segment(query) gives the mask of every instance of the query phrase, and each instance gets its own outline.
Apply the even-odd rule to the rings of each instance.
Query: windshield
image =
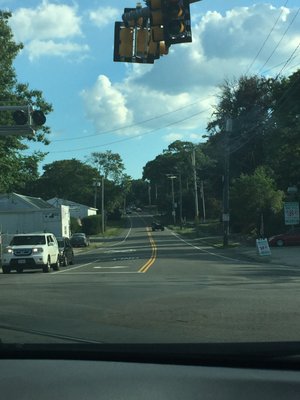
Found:
[[[23,235],[25,236],[15,236],[10,243],[11,246],[30,245],[42,245],[46,244],[45,236],[35,235],[32,236],[28,235]]]
[[[299,261],[300,239],[299,201],[300,195],[300,0],[164,0],[133,1],[31,0],[27,2],[0,0],[0,252],[0,338],[3,343],[88,343],[94,345],[125,343],[191,343],[284,342],[300,340],[300,272]]]

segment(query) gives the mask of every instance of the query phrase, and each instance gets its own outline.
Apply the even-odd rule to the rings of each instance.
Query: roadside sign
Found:
[[[267,239],[257,239],[256,242],[256,247],[259,255],[262,256],[270,256],[271,254],[271,252],[268,241]]]
[[[229,213],[224,213],[223,212],[222,217],[223,222],[229,222],[230,221],[230,217]]]
[[[284,208],[285,224],[288,225],[295,225],[299,224],[299,203],[297,202],[285,202],[284,204]]]

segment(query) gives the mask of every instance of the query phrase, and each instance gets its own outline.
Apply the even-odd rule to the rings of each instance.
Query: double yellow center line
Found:
[[[151,233],[150,228],[147,228],[147,232],[151,246],[151,249],[152,251],[150,259],[142,266],[138,272],[140,273],[144,273],[148,271],[148,270],[154,263],[156,259],[157,255],[157,248],[154,240]]]

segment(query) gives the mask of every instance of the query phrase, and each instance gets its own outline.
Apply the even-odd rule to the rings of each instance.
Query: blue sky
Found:
[[[0,0],[0,10],[9,9],[14,14],[10,22],[16,40],[24,43],[25,47],[16,60],[15,65],[19,81],[29,83],[31,88],[43,91],[45,99],[53,105],[54,111],[46,120],[51,129],[51,145],[31,144],[29,151],[40,150],[49,152],[41,166],[57,160],[76,158],[85,162],[93,151],[103,152],[109,150],[121,154],[127,173],[136,179],[142,177],[143,166],[159,154],[176,139],[198,142],[204,140],[205,129],[217,100],[218,86],[226,79],[234,79],[245,73],[276,76],[293,53],[293,57],[281,74],[288,74],[300,67],[300,48],[294,53],[300,41],[300,23],[299,0],[283,0],[257,1],[205,0],[191,4],[193,43],[172,46],[169,54],[156,61],[154,65],[113,63],[113,46],[114,22],[120,20],[124,7],[135,7],[136,1],[103,0],[81,1]]]

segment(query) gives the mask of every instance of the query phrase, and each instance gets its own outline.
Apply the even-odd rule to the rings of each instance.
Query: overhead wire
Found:
[[[283,13],[284,9],[287,5],[289,0],[286,0],[285,4],[284,4],[278,17],[274,23],[266,38],[262,44],[256,55],[248,67],[245,73],[246,76],[250,70],[261,53],[269,39],[274,30],[278,23]]]
[[[300,47],[300,40],[298,44],[296,47],[289,58],[287,60],[282,68],[277,75],[275,79],[276,81],[280,75],[281,75],[283,71],[291,61],[292,60],[294,55],[298,50]]]
[[[163,127],[155,128],[149,131],[143,132],[143,133],[124,138],[99,145],[95,146],[95,145],[87,147],[82,147],[75,149],[62,150],[50,151],[46,153],[48,154],[67,153],[76,152],[84,150],[89,150],[114,144],[120,143],[138,138],[142,137],[149,134],[156,132],[169,127],[183,122],[193,118],[202,114],[208,111],[209,110],[203,110],[201,111],[184,118],[180,120],[175,121],[165,125]]]
[[[279,41],[276,45],[267,59],[263,65],[258,72],[260,74],[263,69],[268,63],[280,45],[287,33],[295,21],[300,11],[300,7],[299,7],[286,29],[283,33]]]
[[[68,141],[81,140],[86,138],[104,135],[117,132],[123,130],[132,128],[164,117],[178,112],[186,109],[187,108],[194,106],[194,105],[206,100],[215,96],[217,94],[211,94],[211,95],[201,98],[194,102],[181,107],[159,115],[143,120],[133,123],[134,124],[125,125],[108,130],[104,131],[97,132],[92,134],[80,136],[81,137],[64,138],[51,140],[51,143],[58,142]]]
[[[279,63],[280,64],[274,65],[275,66],[269,68],[269,69],[263,71],[263,75],[264,75],[273,70],[278,68],[279,67],[280,67],[286,63],[286,60]],[[296,55],[294,55],[290,61],[292,61],[296,59],[300,54]],[[296,64],[295,66],[299,65],[300,64]]]
[[[241,137],[234,138],[231,144],[239,144],[235,148],[231,146],[230,154],[234,153],[239,150],[246,145],[255,137],[259,134],[259,131],[253,135],[249,135],[245,141],[241,141]],[[284,64],[280,71],[276,76],[274,80],[277,81],[283,71],[291,61],[298,56],[294,56],[300,47],[300,41],[286,61],[284,61],[275,67],[273,69]],[[300,11],[300,6],[284,32],[280,40],[263,66],[260,70],[267,64],[269,60],[277,49],[290,28],[296,19]],[[272,115],[282,107],[287,100],[286,95],[292,90],[293,86],[292,86],[285,92],[284,92],[278,101],[279,107],[274,110],[269,112],[267,123],[271,121]],[[253,127],[248,133],[248,134],[261,127],[260,122],[258,125]],[[281,13],[275,23],[276,25],[281,15]],[[271,32],[274,30],[272,28]],[[268,39],[270,36],[268,34]],[[296,79],[299,80],[300,78]]]

